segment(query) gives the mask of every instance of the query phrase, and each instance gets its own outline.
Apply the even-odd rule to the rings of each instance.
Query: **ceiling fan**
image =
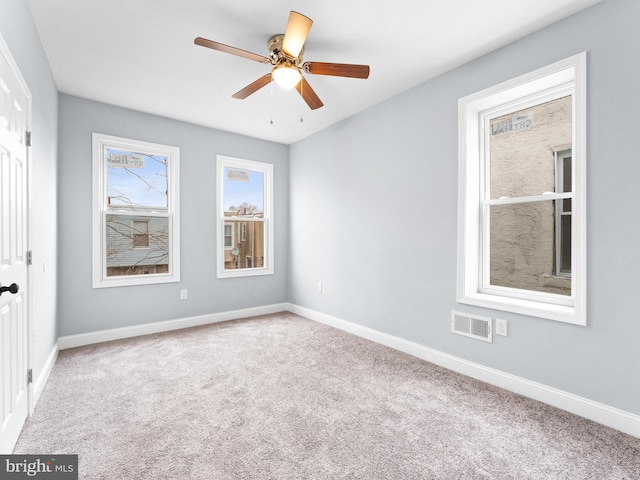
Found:
[[[267,45],[270,53],[268,57],[200,37],[195,38],[194,43],[198,45],[273,66],[272,71],[248,85],[236,93],[232,97],[238,99],[244,99],[273,81],[286,88],[295,88],[304,100],[312,110],[322,107],[323,103],[301,73],[368,79],[370,69],[368,65],[347,64],[303,61],[304,45],[313,22],[311,19],[295,11],[291,11],[286,28],[285,33],[272,36],[269,40]]]

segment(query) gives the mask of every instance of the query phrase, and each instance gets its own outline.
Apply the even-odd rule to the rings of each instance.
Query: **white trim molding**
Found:
[[[288,304],[288,311],[395,349],[459,373],[572,413],[636,437],[640,438],[640,416],[557,389],[488,367],[412,342],[360,325],[293,304]]]
[[[239,319],[287,311],[288,304],[283,303],[257,307],[178,319],[99,331],[60,337],[58,343],[60,350],[110,341],[170,331]]]
[[[56,342],[45,363],[41,371],[38,375],[34,383],[33,392],[33,401],[32,403],[34,408],[38,401],[50,376],[58,356],[59,350],[58,342]],[[33,415],[33,408],[29,414]]]

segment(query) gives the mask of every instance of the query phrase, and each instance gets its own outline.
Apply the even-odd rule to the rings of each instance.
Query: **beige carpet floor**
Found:
[[[563,479],[640,479],[640,440],[576,416],[468,378],[391,349],[289,313],[283,313],[66,350],[61,352],[34,413],[25,425],[14,454],[79,454],[80,479],[280,479]]]

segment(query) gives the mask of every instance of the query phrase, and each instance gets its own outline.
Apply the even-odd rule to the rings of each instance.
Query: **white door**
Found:
[[[29,120],[30,94],[2,38],[0,36],[0,292],[0,394],[0,418],[1,422],[0,441],[0,454],[10,454],[28,414],[29,406],[28,363],[29,330],[27,292],[28,280],[27,251],[28,247],[27,228],[28,219],[27,188],[28,171],[26,134]]]

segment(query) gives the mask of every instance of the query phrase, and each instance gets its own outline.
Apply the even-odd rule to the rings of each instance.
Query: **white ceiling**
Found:
[[[287,144],[294,142],[436,76],[596,3],[601,0],[349,0],[28,0],[59,91],[63,93],[176,119],[217,129]],[[274,85],[265,87],[245,100],[232,99],[231,95],[269,71],[269,66],[232,55],[194,45],[193,38],[200,36],[263,55],[268,57],[267,41],[272,35],[284,32],[290,9],[312,18],[314,22],[305,45],[304,61],[368,64],[372,69],[368,80],[306,74],[306,78],[324,103],[324,107],[312,112],[294,90],[285,91]]]

